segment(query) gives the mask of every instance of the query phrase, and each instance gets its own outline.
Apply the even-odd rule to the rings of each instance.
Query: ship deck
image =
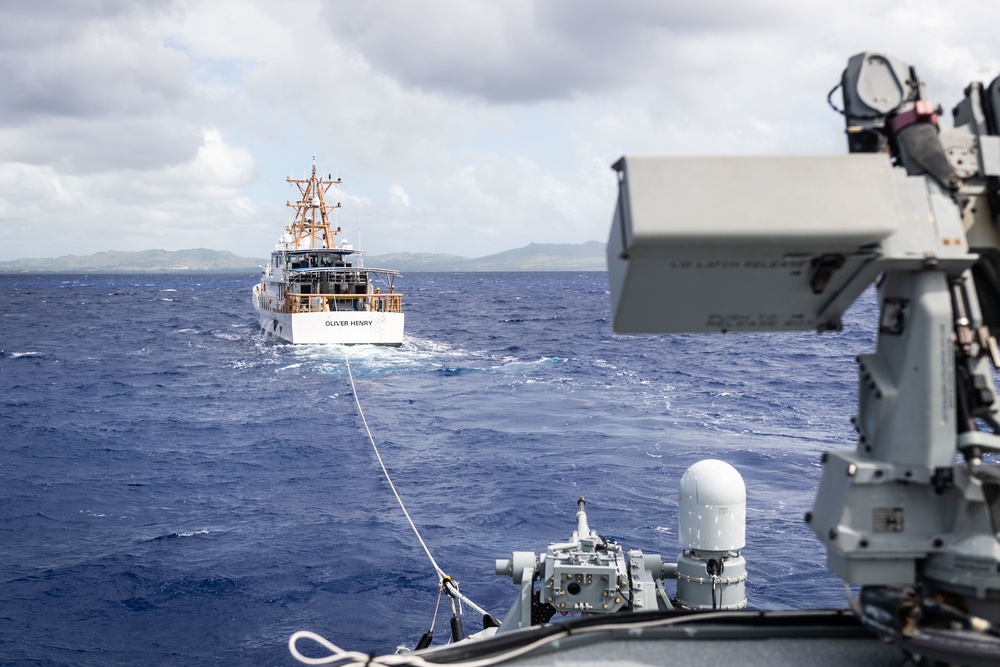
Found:
[[[742,667],[785,665],[880,667],[899,667],[906,658],[900,647],[883,642],[858,622],[848,610],[814,610],[809,611],[755,611],[699,613],[677,612],[655,612],[581,618],[569,622],[515,631],[479,641],[469,641],[423,651],[416,654],[428,662],[446,664],[485,660],[528,667],[560,667],[572,665],[593,665],[621,667],[646,666],[738,665]]]

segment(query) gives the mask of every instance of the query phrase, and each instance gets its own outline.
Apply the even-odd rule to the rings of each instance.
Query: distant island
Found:
[[[397,253],[365,257],[366,266],[394,269],[403,272],[547,271],[606,271],[605,244],[596,240],[579,244],[555,244],[533,243],[523,247],[477,258],[469,258],[456,255],[428,253]],[[242,257],[230,252],[205,249],[192,249],[176,251],[152,250],[131,252],[121,251],[106,251],[84,256],[70,255],[50,259],[30,258],[0,262],[0,273],[134,273],[157,272],[257,272],[267,259]]]

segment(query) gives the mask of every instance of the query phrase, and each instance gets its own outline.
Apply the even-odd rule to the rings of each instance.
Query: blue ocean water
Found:
[[[351,393],[344,348],[279,345],[262,339],[248,299],[255,275],[2,275],[0,291],[0,664],[292,665],[285,642],[295,630],[312,629],[347,649],[390,652],[399,644],[412,646],[432,621],[437,579],[382,476]],[[471,598],[500,617],[514,600],[515,585],[493,573],[494,560],[566,539],[575,525],[576,497],[585,495],[591,527],[630,548],[677,557],[677,484],[686,467],[705,457],[722,458],[741,470],[748,487],[748,592],[752,608],[844,607],[842,584],[824,570],[824,553],[801,518],[812,505],[822,450],[854,447],[855,356],[874,347],[872,294],[846,315],[844,333],[622,337],[611,331],[606,276],[601,273],[408,274],[400,283],[408,316],[403,348],[346,348],[360,401],[388,470],[436,559]],[[477,628],[477,615],[466,610],[466,629]],[[445,614],[436,634],[447,636]]]

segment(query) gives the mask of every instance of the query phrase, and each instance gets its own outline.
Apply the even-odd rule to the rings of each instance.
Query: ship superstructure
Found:
[[[285,179],[298,188],[300,199],[285,204],[295,209],[295,219],[285,230],[271,254],[270,262],[262,268],[260,282],[253,288],[253,301],[261,326],[269,336],[294,344],[369,344],[398,346],[402,344],[404,321],[401,294],[396,293],[394,282],[399,273],[391,269],[364,268],[363,251],[354,249],[346,240],[336,241],[341,229],[331,224],[331,215],[341,204],[327,204],[326,195],[333,186],[341,184],[342,180],[319,176],[314,163],[309,179]]]

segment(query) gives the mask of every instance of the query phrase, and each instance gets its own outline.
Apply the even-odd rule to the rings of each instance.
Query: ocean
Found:
[[[494,573],[494,560],[567,539],[575,527],[576,498],[584,495],[591,527],[626,547],[677,558],[677,485],[686,468],[705,457],[725,460],[742,472],[748,491],[747,590],[751,608],[844,608],[844,586],[824,569],[825,553],[801,517],[812,505],[823,450],[854,448],[856,355],[874,349],[875,298],[869,291],[846,316],[843,333],[618,336],[611,329],[607,279],[603,273],[412,273],[399,280],[407,318],[405,344],[395,348],[288,346],[263,339],[249,302],[254,274],[0,275],[0,665],[294,665],[286,644],[293,631],[313,630],[346,649],[383,653],[414,644],[431,623],[438,595],[436,576],[381,473],[352,394],[345,356],[349,359],[360,403],[390,475],[435,559],[468,597],[500,618],[514,601],[517,586]],[[435,643],[447,638],[450,608],[441,607]],[[464,609],[466,631],[480,628],[478,614]]]

